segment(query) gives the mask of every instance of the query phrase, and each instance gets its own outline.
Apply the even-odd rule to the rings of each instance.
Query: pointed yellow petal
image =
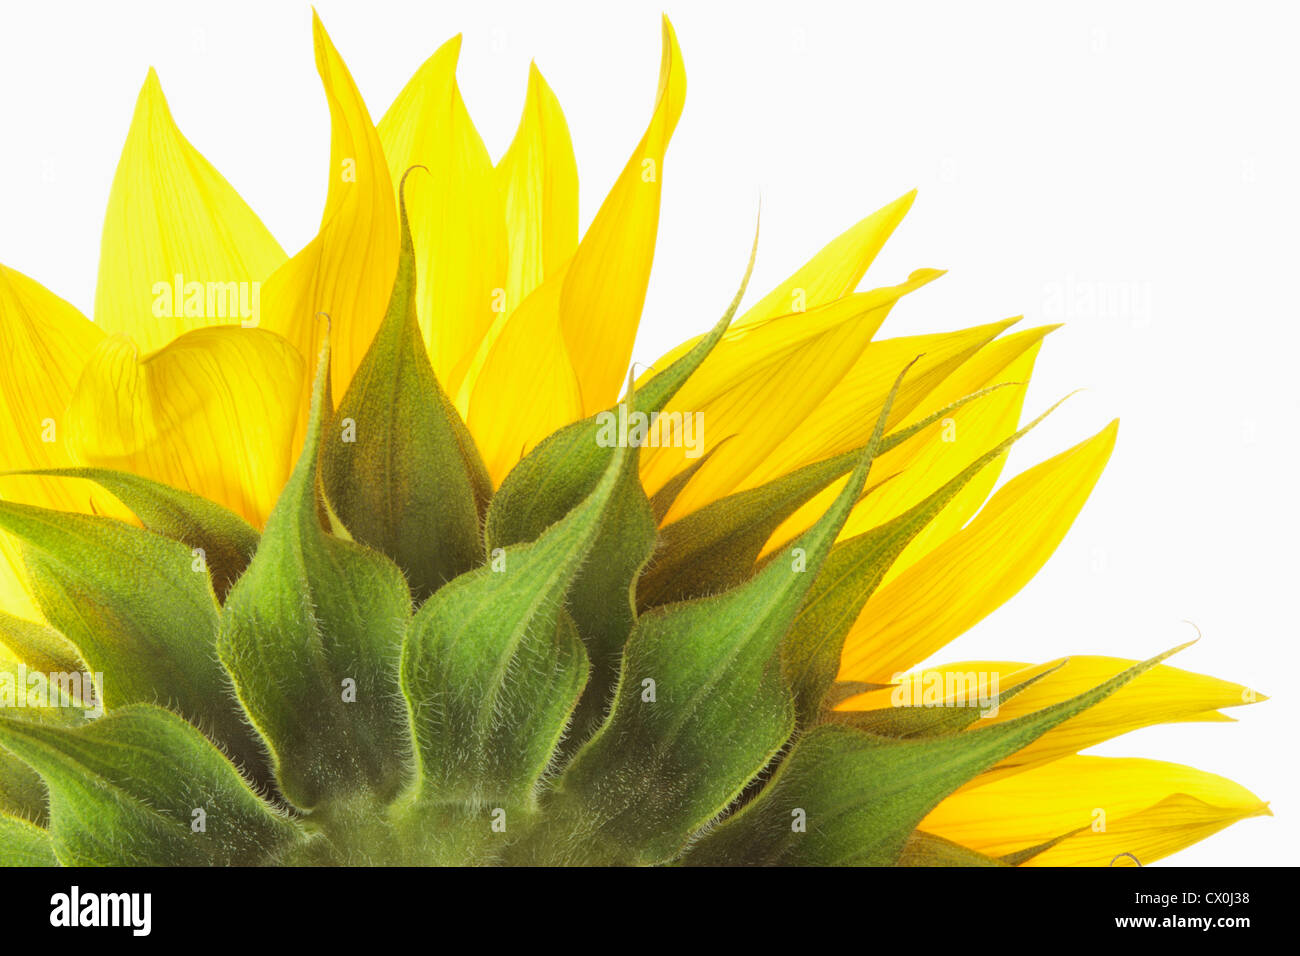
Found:
[[[894,422],[924,397],[956,365],[1003,328],[991,326],[947,336],[869,342],[897,299],[942,274],[933,270],[918,270],[907,282],[894,287],[853,294],[800,315],[778,317],[728,334],[671,402],[668,411],[698,412],[705,451],[735,435],[690,481],[665,519],[670,522],[730,493],[763,484],[796,468],[853,448],[826,430],[846,402],[855,402],[854,426],[878,413],[899,371],[924,351],[925,355],[906,379],[895,402]],[[684,448],[643,448],[641,477],[651,494],[691,463]],[[857,444],[865,444],[869,431]]]
[[[398,247],[396,202],[383,150],[364,103],[348,71],[316,15],[312,15],[317,67],[323,84],[331,115],[331,149],[329,187],[321,227],[315,239],[271,276],[262,293],[263,325],[288,339],[302,355],[315,356],[318,339],[318,312],[330,315],[332,394],[342,397],[386,310],[396,272]],[[307,403],[305,394],[302,403],[304,425]]]
[[[6,359],[0,370],[0,425],[5,439],[0,446],[0,471],[65,466],[71,463],[68,453],[65,413],[82,369],[105,334],[74,307],[22,274],[0,265],[0,352]],[[0,486],[0,494],[45,507],[79,511],[88,499],[83,495],[73,499],[63,494],[64,484],[45,479],[10,479]],[[24,494],[13,493],[24,481]]]
[[[1140,727],[1172,722],[1226,719],[1218,709],[1251,703],[1259,698],[1253,691],[1235,683],[1161,664],[1147,671],[1102,702],[1053,729],[971,784],[983,785],[1005,776],[1082,750]],[[1133,665],[1136,661],[1100,656],[1075,656],[1001,706],[996,715],[980,723],[1008,720],[1076,696],[1109,679]],[[1003,689],[1052,665],[1043,665],[1000,678]]]
[[[532,447],[560,427],[582,417],[579,387],[556,319],[562,284],[556,277],[542,283],[508,319],[474,379],[472,396],[468,402],[467,426],[474,437],[494,486],[499,486],[506,474]]]
[[[398,182],[409,167],[421,164],[428,171],[412,173],[406,184],[406,203],[416,255],[417,313],[439,381],[451,396],[457,394],[464,365],[496,318],[521,304],[510,296],[507,281],[507,249],[505,204],[490,157],[465,107],[455,76],[461,41],[459,35],[443,45],[421,66],[382,118],[378,128],[393,182]]]
[[[595,217],[573,258],[560,301],[561,328],[581,387],[583,414],[593,414],[615,402],[626,374],[646,292],[657,233],[664,154],[684,105],[686,86],[684,66],[674,31],[666,16],[663,20],[663,50],[657,102],[647,131]]]
[[[505,288],[506,310],[521,303],[543,280],[563,268],[578,246],[578,176],[570,134],[558,101],[535,64],[531,66],[523,115],[512,144],[496,168],[496,177],[504,201],[509,260]]]
[[[174,123],[157,78],[151,68],[139,96],[130,130],[113,182],[103,232],[95,308],[96,323],[109,332],[126,332],[146,350],[155,350],[190,328],[241,321],[238,291],[231,297],[228,283],[244,283],[244,301],[252,305],[252,283],[260,283],[286,259],[283,250],[233,188],[184,137]]]
[[[767,294],[735,323],[736,327],[742,327],[776,316],[806,310],[835,300],[853,292],[880,250],[910,209],[917,195],[913,190],[860,221],[827,245],[796,272]]]
[[[893,476],[856,506],[839,537],[847,539],[886,522],[924,499],[976,459],[1016,431],[1026,390],[1028,380],[1042,339],[1049,328],[1027,330],[987,344],[951,374],[899,423],[899,428],[912,425],[940,409],[982,389],[1004,385],[938,421],[873,462],[872,471],[878,480]],[[964,525],[990,494],[1005,461],[1005,455],[982,470],[914,540],[890,568],[885,583]],[[774,532],[763,553],[776,549],[806,530],[825,510],[841,482],[837,482],[792,515]]]
[[[796,315],[829,303],[853,292],[878,252],[910,208],[915,197],[914,190],[862,220],[831,242],[787,280],[764,296],[762,300],[733,322],[730,330],[733,338],[743,329],[781,316]],[[692,348],[701,336],[679,344],[655,362],[655,368],[666,368]]]
[[[162,350],[143,357],[131,340],[121,334],[104,339],[91,357],[73,396],[68,418],[72,450],[81,463],[130,471],[214,500],[262,526],[289,473],[306,365],[290,343],[268,331],[227,326],[202,329],[187,333]]]
[[[1267,805],[1244,788],[1224,778],[1181,765],[1141,759],[1074,756],[947,798],[920,824],[920,828],[995,857],[1043,843],[1082,827],[1082,831],[1029,861],[1031,866],[1108,866],[1118,854],[1133,853],[1144,866],[1200,840],[1241,819],[1268,813]]]
[[[1161,664],[1145,672],[1100,703],[1057,726],[992,769],[969,781],[967,788],[985,786],[1007,776],[1077,752],[1140,727],[1175,722],[1230,720],[1219,709],[1250,703],[1264,698],[1239,684]],[[1041,665],[1002,661],[966,661],[920,668],[899,678],[898,687],[861,694],[842,702],[837,709],[855,711],[885,709],[903,703],[984,708],[987,701],[1034,677],[1040,678],[971,724],[972,729],[1020,717],[1084,693],[1134,665],[1136,661],[1100,656],[1078,656]]]
[[[1015,318],[953,332],[881,340],[868,345],[853,366],[798,429],[768,455],[745,479],[744,487],[754,487],[794,469],[864,445],[893,380],[908,363],[920,356],[910,372],[891,411],[887,429],[894,430],[946,379],[996,337],[1019,320]]]
[[[1118,423],[1113,422],[1095,436],[1017,476],[998,491],[969,525],[943,543],[871,596],[848,635],[841,663],[841,679],[883,683],[939,650],[1018,592],[1054,552],[1093,488],[1113,449]]]
[[[0,375],[0,471],[70,465],[66,411],[80,371],[104,333],[69,304],[19,272],[0,265],[0,355],[6,357]],[[90,511],[90,496],[84,482],[70,482],[44,478],[8,477],[0,480],[0,497],[53,508],[81,511]],[[26,591],[18,546],[9,536],[0,534],[0,609],[24,618],[41,618]]]

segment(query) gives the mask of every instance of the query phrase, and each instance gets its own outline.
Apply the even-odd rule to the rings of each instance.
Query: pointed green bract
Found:
[[[602,479],[587,499],[533,542],[504,549],[488,566],[474,570],[441,589],[414,617],[402,653],[402,689],[408,702],[416,756],[415,803],[506,804],[525,811],[533,809],[534,790],[553,754],[587,678],[587,655],[563,604],[565,593],[597,538],[615,491],[634,456],[623,448],[617,449]]]
[[[65,729],[0,717],[0,744],[23,758],[40,773],[50,791],[50,839],[59,861],[67,865],[225,865],[270,862],[298,837],[298,830],[252,791],[228,759],[194,727],[172,713],[151,705],[132,705],[76,729]]]
[[[999,859],[990,857],[941,837],[919,830],[913,832],[908,838],[899,857],[898,865],[908,867],[1002,867],[1011,865]]]
[[[618,660],[637,617],[634,601],[635,582],[655,548],[657,519],[638,477],[639,448],[633,448],[628,468],[616,489],[588,561],[580,568],[570,589],[569,609],[588,653],[592,671],[575,717],[570,747],[588,738],[604,715],[616,683]],[[562,428],[537,446],[507,476],[487,512],[486,535],[490,550],[531,540],[580,504],[592,491],[608,467],[615,445],[602,439],[610,416],[618,417],[619,407]],[[751,276],[757,248],[757,231],[746,271],[734,299],[712,330],[684,355],[638,390],[629,382],[627,404],[648,415],[658,414],[721,339],[737,310]]]
[[[52,672],[70,673],[84,671],[85,666],[75,646],[60,633],[47,625],[13,616],[0,610],[0,644],[28,666],[47,673]]]
[[[832,711],[826,715],[827,720],[879,736],[900,738],[929,737],[958,732],[967,728],[986,714],[991,714],[1014,696],[1063,666],[1063,662],[993,695],[986,702],[966,700],[957,706],[926,706],[922,705],[894,706],[869,710],[847,710]]]
[[[519,862],[628,864],[665,862],[679,853],[691,834],[722,812],[785,744],[794,728],[794,704],[781,673],[778,651],[808,589],[867,480],[871,459],[870,448],[827,513],[801,538],[791,563],[775,562],[748,583],[719,596],[656,609],[638,620],[624,654],[616,699],[608,719],[568,766],[544,801],[545,819],[513,850]],[[889,403],[876,428],[878,439]]]
[[[322,442],[321,479],[332,509],[353,539],[388,555],[404,573],[417,602],[423,601],[440,586],[483,561],[480,515],[491,487],[486,470],[458,414],[436,379],[416,317],[416,279],[412,241],[403,202],[401,221],[401,252],[389,310],[357,370]]]
[[[0,748],[0,813],[6,814],[41,825],[46,821],[47,797],[44,785],[38,774],[20,759]]]
[[[220,612],[205,569],[183,544],[106,517],[70,514],[9,502],[0,502],[0,527],[22,539],[31,588],[46,618],[74,645],[92,673],[103,674],[103,702],[110,709],[138,702],[166,701],[180,713],[206,727],[215,738],[243,759],[255,759],[256,749],[229,693],[227,678],[214,654]]]
[[[797,621],[794,636],[785,649],[785,667],[796,696],[802,726],[816,719],[824,705],[825,696],[837,674],[844,641],[866,603],[892,565],[910,543],[978,473],[1002,455],[1057,407],[1059,402],[1041,416],[986,452],[921,502],[886,523],[836,545],[812,588]]]
[[[132,473],[108,469],[83,467],[24,471],[12,473],[91,480],[111,493],[133,512],[146,528],[191,547],[193,555],[207,564],[218,599],[223,600],[229,589],[243,572],[256,549],[259,536],[255,529],[235,513],[200,496]]]
[[[59,864],[48,832],[32,823],[4,812],[0,812],[0,867],[53,867]]]
[[[639,607],[646,608],[712,593],[732,587],[750,576],[762,550],[780,526],[800,508],[853,468],[868,446],[863,446],[797,469],[760,486],[723,497],[662,528],[660,550],[663,555],[650,566],[639,582],[637,596]],[[944,416],[994,390],[996,386],[967,396],[914,424],[883,437],[873,436],[873,459],[889,452]],[[666,515],[674,499],[700,466],[706,463],[708,455],[669,482],[656,496],[655,507]]]
[[[931,809],[967,781],[1099,701],[1182,648],[1177,648],[1134,666],[1083,694],[1024,716],[966,732],[908,739],[880,737],[840,725],[822,724],[801,737],[759,796],[697,843],[685,857],[691,865],[741,864],[754,865],[892,865],[897,863],[908,838]]]
[[[280,789],[296,807],[311,808],[323,799],[364,791],[392,795],[403,781],[406,725],[398,684],[400,650],[410,613],[410,597],[399,569],[384,556],[361,545],[325,534],[318,517],[317,458],[321,439],[324,383],[328,376],[328,346],[322,352],[313,395],[311,420],[300,459],[269,519],[255,558],[229,595],[221,617],[219,657],[233,677],[239,700],[269,749]]]

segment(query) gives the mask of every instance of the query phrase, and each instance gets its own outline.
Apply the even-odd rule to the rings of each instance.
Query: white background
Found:
[[[764,291],[856,219],[915,186],[921,191],[914,209],[867,279],[891,285],[919,265],[950,269],[950,274],[900,305],[881,334],[940,331],[1024,313],[1027,325],[1067,320],[1045,343],[1026,408],[1034,412],[1075,387],[1088,388],[1013,452],[1009,475],[1122,417],[1119,445],[1099,488],[1054,560],[1016,599],[942,654],[946,660],[977,656],[1045,660],[1072,652],[1147,657],[1202,630],[1205,638],[1173,663],[1251,685],[1274,699],[1237,713],[1241,723],[1150,728],[1106,745],[1097,752],[1176,759],[1230,776],[1271,801],[1277,818],[1250,820],[1176,857],[1183,864],[1293,864],[1297,849],[1296,728],[1296,404],[1297,124],[1297,7],[1280,3],[979,3],[705,4],[663,1],[677,28],[689,75],[687,106],[667,157],[659,249],[636,358],[644,362],[716,320],[742,271],[760,193],[764,228],[754,290]],[[103,208],[138,89],[152,63],[184,132],[231,181],[292,254],[316,232],[327,179],[328,117],[312,60],[309,6],[264,0],[256,3],[0,3],[0,259],[91,312]],[[641,135],[655,95],[660,39],[657,4],[323,3],[318,8],[377,119],[420,62],[454,32],[465,32],[459,79],[470,108],[494,156],[503,152],[516,125],[532,57],[564,103],[578,154],[584,227]]]

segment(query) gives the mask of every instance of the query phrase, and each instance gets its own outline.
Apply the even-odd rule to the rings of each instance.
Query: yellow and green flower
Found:
[[[0,862],[84,864],[377,863],[1079,865],[1158,859],[1268,807],[1244,788],[1206,772],[1156,761],[1079,755],[1096,743],[1153,723],[1227,720],[1221,709],[1257,699],[1246,687],[1169,667],[1164,658],[923,663],[1018,592],[1054,552],[1100,476],[1117,437],[1116,422],[998,486],[1008,449],[1022,435],[1025,388],[1050,326],[1019,330],[1015,319],[916,337],[879,336],[890,310],[941,273],[925,268],[880,289],[856,289],[913,200],[910,193],[861,220],[738,316],[745,285],[717,324],[627,379],[655,249],[665,155],[686,96],[682,54],[666,19],[658,93],[643,137],[580,239],[576,161],[560,104],[534,66],[515,140],[495,164],[469,117],[455,80],[459,37],[435,51],[376,124],[319,20],[313,35],[332,128],[328,194],[318,236],[292,258],[175,126],[153,71],[146,79],[108,201],[93,321],[30,278],[0,265],[0,551]]]

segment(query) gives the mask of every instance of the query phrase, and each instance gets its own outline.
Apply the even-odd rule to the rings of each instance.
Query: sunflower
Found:
[[[1163,722],[1228,720],[1221,709],[1258,699],[1249,688],[1149,661],[1079,656],[1043,663],[991,660],[920,666],[1018,592],[1054,552],[1099,478],[1116,440],[1117,422],[998,486],[1009,447],[1046,415],[1021,424],[1026,385],[1050,326],[1016,330],[1017,319],[915,337],[878,336],[893,307],[942,273],[922,268],[893,285],[857,292],[866,270],[913,203],[909,193],[858,222],[737,317],[746,284],[715,326],[627,378],[654,256],[665,156],[686,97],[682,53],[666,18],[658,90],[645,132],[581,239],[573,145],[557,98],[533,65],[515,139],[495,164],[469,116],[456,83],[459,36],[435,51],[376,125],[318,18],[314,51],[332,122],[328,193],[318,235],[292,258],[174,124],[156,74],[147,74],[109,197],[93,322],[30,278],[0,266],[0,420],[6,433],[0,507],[0,860],[12,863],[568,863],[1084,865],[1153,861],[1268,807],[1236,783],[1184,766],[1079,753],[1128,730]]]

